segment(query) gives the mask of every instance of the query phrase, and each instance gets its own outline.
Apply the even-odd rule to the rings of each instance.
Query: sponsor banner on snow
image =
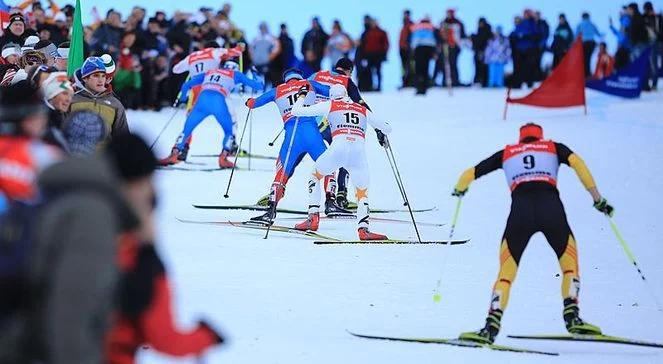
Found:
[[[588,88],[607,93],[613,95],[626,98],[638,98],[641,94],[643,82],[649,67],[651,48],[648,48],[635,60],[632,63],[608,77],[598,80],[589,80],[585,83]]]

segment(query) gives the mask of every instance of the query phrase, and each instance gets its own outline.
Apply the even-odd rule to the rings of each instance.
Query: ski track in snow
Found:
[[[455,237],[472,237],[464,246],[314,246],[311,240],[274,232],[264,241],[263,232],[220,226],[182,224],[175,217],[237,221],[256,215],[249,211],[194,210],[192,204],[251,204],[267,192],[274,173],[262,171],[236,171],[229,199],[222,198],[230,172],[194,172],[158,171],[157,182],[160,194],[158,247],[173,282],[176,324],[187,329],[204,317],[227,336],[229,344],[206,353],[205,363],[479,363],[488,361],[502,363],[663,363],[663,350],[592,343],[563,343],[508,339],[507,334],[564,333],[558,261],[540,233],[534,236],[524,254],[497,344],[560,352],[559,358],[443,346],[361,340],[348,335],[346,329],[365,334],[448,338],[482,326],[498,266],[498,248],[511,201],[503,174],[499,171],[474,182],[463,202]],[[588,91],[589,114],[584,117],[582,108],[544,109],[511,105],[507,122],[502,121],[504,90],[461,89],[450,98],[446,91],[433,90],[425,97],[414,97],[412,91],[364,95],[373,109],[393,125],[392,144],[413,208],[437,206],[437,211],[417,214],[417,220],[449,223],[456,204],[450,193],[462,171],[516,140],[520,124],[532,121],[542,124],[546,137],[565,143],[588,163],[600,190],[616,208],[615,219],[650,283],[645,287],[610,230],[607,219],[593,209],[591,199],[571,169],[562,165],[558,183],[569,220],[578,242],[581,277],[581,313],[585,320],[599,325],[606,334],[663,342],[663,312],[658,312],[648,290],[653,290],[663,303],[663,228],[660,223],[663,143],[662,93],[646,94],[639,100],[627,101]],[[402,202],[387,160],[372,131],[366,137],[371,176],[370,201],[374,208],[401,208]],[[277,155],[277,148],[267,146],[282,126],[274,105],[253,111],[251,149],[257,154]],[[289,183],[281,208],[305,209],[307,205],[307,182],[312,163],[307,156]],[[152,142],[174,110],[166,109],[161,112],[129,112],[130,128]],[[211,153],[221,150],[221,128],[209,118],[196,129],[190,154]],[[154,148],[159,158],[167,155],[184,123],[184,111],[180,111]],[[320,233],[355,240],[355,220],[322,221]],[[415,238],[411,225],[373,222],[372,229],[396,238]],[[139,363],[196,363],[195,357],[176,360],[145,349],[140,356]],[[420,227],[423,239],[448,238],[447,227]],[[431,299],[438,277],[442,276],[442,301],[436,304]],[[247,112],[236,95],[239,132]],[[252,167],[273,170],[273,161],[252,160]],[[194,158],[214,166],[215,158]],[[406,212],[388,216],[408,220]],[[243,148],[248,149],[248,133]]]

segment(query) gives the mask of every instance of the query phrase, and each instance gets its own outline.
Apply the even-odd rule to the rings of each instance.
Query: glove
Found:
[[[382,147],[386,148],[390,145],[386,136],[381,130],[377,129],[376,128],[376,133],[378,141],[378,142]]]
[[[255,99],[253,98],[249,98],[245,103],[245,104],[249,109],[253,109],[255,104]]]
[[[298,92],[298,97],[302,97],[307,95],[310,89],[308,84],[301,86]]]
[[[595,202],[593,206],[600,212],[604,213],[605,214],[610,217],[614,214],[614,210],[613,206],[611,206],[605,198],[601,198],[600,200]]]
[[[467,189],[464,190],[454,189],[453,193],[452,191],[452,196],[456,197],[460,197],[459,198],[465,195],[467,191]]]

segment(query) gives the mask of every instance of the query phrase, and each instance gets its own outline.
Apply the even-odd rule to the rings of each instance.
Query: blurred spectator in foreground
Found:
[[[379,27],[376,19],[371,18],[369,22],[369,27],[364,32],[361,37],[359,46],[361,55],[366,61],[366,67],[371,76],[370,80],[369,91],[381,91],[382,83],[382,74],[381,70],[382,64],[386,59],[389,47],[389,43],[387,33]],[[376,81],[374,84],[374,77]]]
[[[322,28],[319,22],[319,17],[313,17],[312,22],[311,29],[306,32],[302,40],[301,48],[301,52],[304,57],[305,62],[314,72],[321,70],[321,62],[324,56],[325,47],[326,47],[329,36]]]
[[[601,79],[609,76],[612,74],[614,67],[614,58],[608,53],[606,44],[607,43],[603,42],[599,44],[599,49],[596,66],[593,75],[593,79]]]
[[[334,20],[332,27],[332,32],[330,35],[327,46],[327,56],[331,64],[335,65],[339,59],[348,57],[353,47],[353,42],[350,36],[342,30],[340,20]]]
[[[411,30],[413,23],[411,19],[411,14],[410,10],[405,10],[403,13],[403,22],[399,37],[399,51],[401,62],[401,75],[402,83],[401,88],[414,86],[412,74],[412,50],[410,46],[410,42]]]
[[[473,83],[481,85],[482,87],[486,87],[488,82],[488,67],[485,60],[486,47],[493,36],[491,25],[487,22],[485,18],[481,17],[478,22],[477,34],[471,34],[472,47],[474,54],[474,59],[475,73]]]
[[[553,37],[553,41],[551,45],[551,50],[553,54],[553,69],[559,64],[570,48],[574,40],[573,32],[568,22],[564,13],[561,13],[558,18],[558,24],[554,32]]]
[[[603,39],[603,35],[591,21],[589,13],[586,12],[582,14],[582,21],[577,25],[576,33],[580,35],[582,39],[583,46],[585,74],[587,78],[591,75],[591,69],[590,62],[596,46],[596,39]]]
[[[488,66],[488,87],[504,87],[504,67],[508,62],[511,57],[511,50],[509,40],[503,36],[502,26],[497,26],[491,40],[489,41],[485,51],[485,62]]]

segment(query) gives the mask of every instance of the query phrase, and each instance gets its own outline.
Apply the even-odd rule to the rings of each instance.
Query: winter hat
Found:
[[[46,111],[41,95],[38,89],[25,82],[21,82],[20,84],[3,88],[0,92],[0,134],[15,134],[19,131],[18,124],[28,116],[38,113],[45,113]]]
[[[52,42],[45,40],[40,40],[39,42],[35,44],[34,49],[35,50],[41,52],[48,59],[52,59],[56,57],[57,55],[57,48]]]
[[[334,68],[343,70],[351,72],[353,71],[354,65],[352,61],[348,58],[344,57],[339,59],[336,63]]]
[[[25,39],[22,49],[23,52],[34,49],[36,44],[40,41],[40,38],[36,36],[32,35]]]
[[[40,65],[46,63],[46,57],[40,52],[30,49],[24,51],[19,61],[19,66],[24,69],[29,66]]]
[[[329,94],[329,98],[334,100],[339,99],[340,99],[347,96],[347,89],[343,86],[339,84],[334,84],[330,86]]]
[[[59,94],[63,92],[69,92],[73,93],[74,89],[65,72],[53,72],[43,81],[41,87],[46,101],[50,100],[55,97]]]
[[[240,70],[240,66],[239,65],[236,61],[232,60],[228,60],[224,62],[223,67],[223,68],[233,70],[238,71]]]
[[[65,121],[62,128],[66,140],[71,154],[77,156],[91,155],[95,152],[99,143],[105,139],[106,132],[104,123],[102,118],[97,113],[83,110],[72,113]]]
[[[139,137],[132,134],[127,134],[113,137],[107,148],[107,153],[111,162],[115,167],[122,180],[129,182],[151,175],[155,170],[157,165],[157,161],[153,153],[144,141]]]
[[[284,70],[283,76],[284,82],[287,82],[292,79],[297,79],[302,80],[303,76],[302,71],[296,68],[290,68],[285,71]]]
[[[80,70],[81,72],[81,78],[85,79],[92,74],[101,72],[106,73],[106,69],[104,63],[100,57],[88,57],[84,62]]]
[[[2,48],[2,52],[1,56],[5,59],[12,55],[20,56],[21,52],[21,50],[20,46],[14,43],[8,43]]]
[[[54,57],[57,59],[68,59],[70,44],[70,42],[63,42],[58,46],[57,51],[57,55]]]
[[[111,56],[108,54],[104,54],[100,57],[104,64],[105,70],[107,74],[112,75],[115,73],[116,67],[115,63]]]
[[[25,24],[25,19],[23,15],[19,13],[13,13],[15,14],[11,14],[8,26],[10,26],[15,22],[21,22]]]
[[[520,143],[533,141],[543,139],[543,130],[541,126],[537,124],[533,123],[528,123],[520,127],[520,134],[519,139]]]
[[[65,13],[61,12],[57,12],[59,13],[55,14],[53,18],[54,22],[65,22],[67,21],[67,17]]]

